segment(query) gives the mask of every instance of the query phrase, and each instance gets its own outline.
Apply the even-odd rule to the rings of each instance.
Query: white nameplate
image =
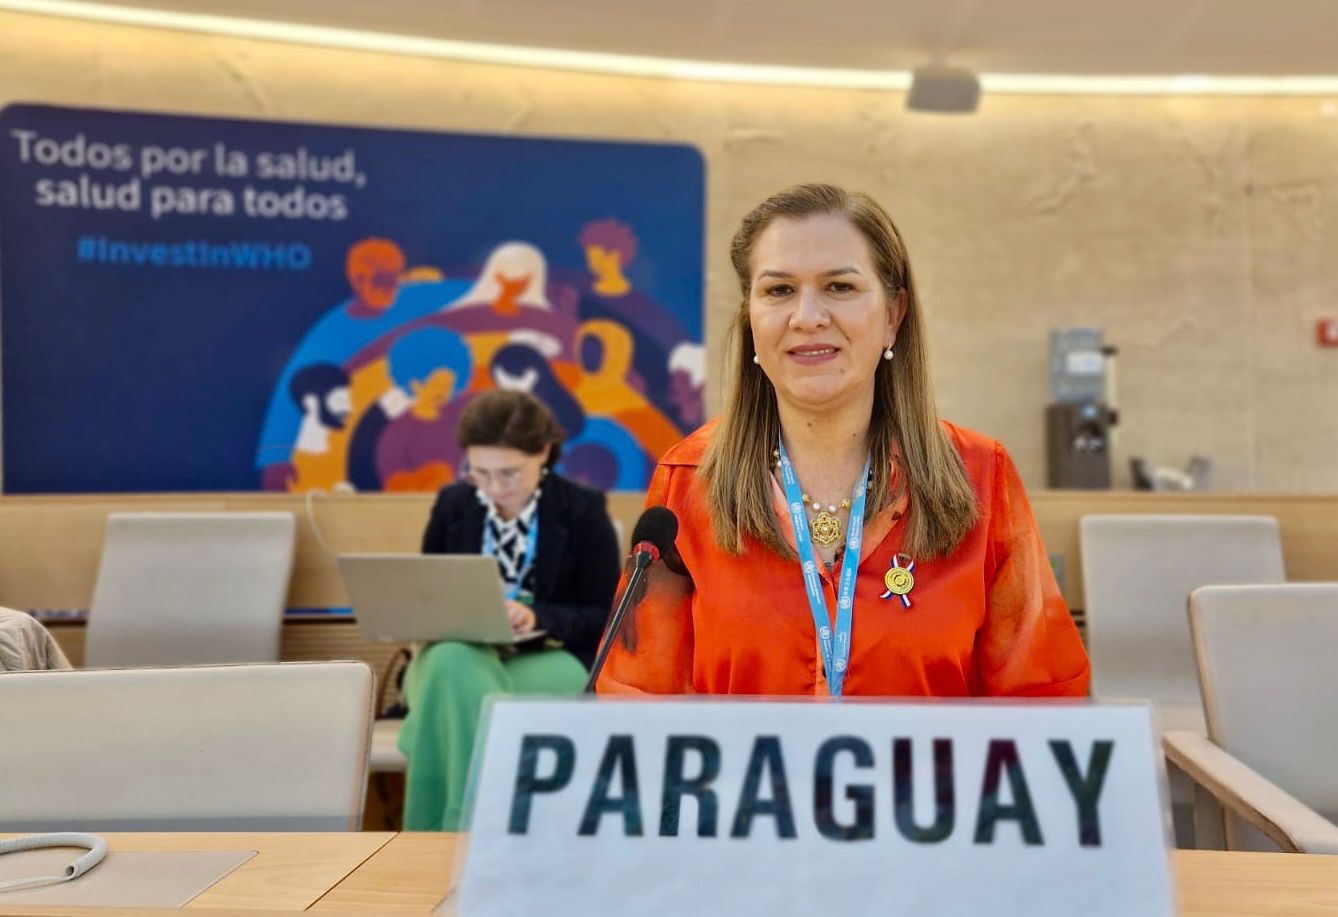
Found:
[[[997,914],[1172,917],[1168,833],[1150,711],[1145,706],[1067,704],[520,700],[499,698],[491,707],[484,750],[477,760],[471,830],[455,903],[463,916],[615,914],[634,915],[966,915]]]

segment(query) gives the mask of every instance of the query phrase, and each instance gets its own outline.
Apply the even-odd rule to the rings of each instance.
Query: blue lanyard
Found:
[[[852,494],[852,505],[847,529],[848,535],[837,596],[837,615],[835,635],[830,626],[826,599],[820,580],[799,483],[782,440],[779,447],[782,481],[790,514],[807,594],[818,636],[830,692],[835,697],[840,697],[850,658],[854,592],[860,557],[866,496],[870,472],[869,458]]]
[[[538,529],[538,515],[537,510],[532,519],[527,536],[527,547],[515,583],[509,587],[506,598],[511,601],[517,600],[520,594],[523,583],[531,568],[537,551]],[[494,540],[491,529],[485,521],[484,532],[484,539],[482,549],[484,554],[495,558],[497,554],[497,547]]]

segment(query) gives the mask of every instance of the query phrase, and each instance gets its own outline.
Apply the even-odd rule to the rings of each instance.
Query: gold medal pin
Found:
[[[884,577],[884,583],[887,589],[880,597],[885,600],[895,596],[899,598],[905,608],[911,608],[910,594],[914,587],[915,583],[914,571],[915,563],[908,555],[900,554],[894,554],[889,568]]]

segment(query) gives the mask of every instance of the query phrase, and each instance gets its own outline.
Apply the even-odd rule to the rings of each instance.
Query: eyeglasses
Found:
[[[519,481],[524,469],[520,467],[512,467],[492,470],[467,468],[465,473],[476,486],[485,487],[495,485],[501,487],[512,485]]]

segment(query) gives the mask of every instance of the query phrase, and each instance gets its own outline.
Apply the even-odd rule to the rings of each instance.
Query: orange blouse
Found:
[[[1016,469],[1000,443],[946,422],[943,426],[962,457],[980,505],[979,520],[952,555],[931,561],[916,558],[909,609],[893,596],[884,601],[884,575],[899,552],[906,522],[906,498],[867,519],[856,586],[850,661],[842,692],[849,696],[1085,696],[1090,664],[1074,623],[1060,595]],[[703,486],[696,474],[714,423],[700,429],[664,454],[647,493],[647,505],[666,505],[680,520],[677,545],[693,582],[653,565],[644,598],[628,614],[597,684],[601,693],[691,693],[765,695],[828,695],[818,642],[799,564],[749,538],[742,555],[731,555],[715,545]],[[834,624],[840,554],[824,580],[829,615]],[[794,546],[790,520],[777,484],[776,507],[780,529]]]

